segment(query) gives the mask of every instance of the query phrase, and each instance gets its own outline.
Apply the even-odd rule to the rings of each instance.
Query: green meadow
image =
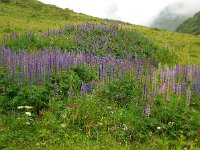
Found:
[[[200,40],[200,36],[167,31],[155,28],[149,28],[114,20],[101,19],[78,13],[68,9],[62,9],[55,6],[44,4],[35,0],[0,0],[0,37],[1,41],[0,58],[0,149],[68,149],[72,150],[83,149],[104,149],[119,150],[136,149],[140,150],[153,149],[175,149],[196,150],[200,149]]]

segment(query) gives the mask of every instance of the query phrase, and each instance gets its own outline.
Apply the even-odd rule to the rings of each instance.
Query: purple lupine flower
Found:
[[[94,80],[92,80],[91,87],[91,89],[94,89],[95,88],[95,84]]]
[[[128,56],[128,60],[131,62],[133,60],[133,56],[131,52],[130,52]]]
[[[181,69],[180,65],[176,65],[176,76],[179,77],[180,76],[180,72],[182,71],[180,71]]]
[[[103,63],[102,68],[102,77],[104,82],[108,81],[107,80],[107,64],[108,63]],[[105,60],[103,61],[105,62]]]
[[[39,84],[40,82],[40,74],[39,65],[37,61],[36,60],[35,67],[36,67],[35,70],[36,80],[36,84]]]
[[[124,51],[122,51],[122,58],[125,59],[126,59],[126,52]]]
[[[161,86],[163,86],[164,82],[164,73],[163,69],[160,69],[160,78]]]
[[[26,72],[25,74],[26,70],[25,72],[25,66],[22,62],[22,74],[21,72],[22,83],[24,84],[26,76]]]
[[[110,73],[112,78],[114,78],[115,74],[115,70],[114,65],[115,64],[111,63],[110,68]]]
[[[71,85],[70,88],[68,92],[68,96],[71,97],[73,96],[73,89]]]
[[[181,84],[181,93],[185,93],[185,92],[186,88],[185,90],[186,86],[186,83],[182,81]]]
[[[92,90],[91,84],[89,83],[85,83],[86,91],[87,92],[91,92]]]
[[[190,106],[190,102],[191,94],[190,85],[187,90],[187,94],[186,105],[188,108]]]
[[[16,65],[16,55],[17,54],[13,53],[11,61],[12,69],[12,80],[15,81]]]
[[[101,62],[99,65],[99,81],[100,81],[102,76],[103,64]]]
[[[151,106],[149,105],[147,105],[144,110],[144,112],[145,116],[149,117],[150,115],[151,110]]]
[[[151,104],[153,104],[155,96],[155,91],[151,91],[151,96],[150,94],[151,98],[150,96],[151,100]]]
[[[173,89],[171,89],[173,93],[176,93],[176,88],[175,90],[176,86],[175,88],[176,84],[175,79],[175,73],[173,69],[172,74],[172,79],[171,80],[172,84],[171,82],[172,88]]]
[[[181,94],[181,82],[179,81],[177,85],[177,94],[180,98]]]
[[[122,77],[126,72],[126,68],[125,64],[122,64],[121,67],[121,71]]]
[[[54,94],[55,96],[58,95],[58,90],[59,92],[57,81],[55,81],[54,86]]]
[[[86,88],[86,84],[83,82],[82,81],[81,92],[81,93],[83,97],[86,93],[87,89]]]
[[[136,51],[135,53],[135,61],[136,65],[138,61],[138,57]]]
[[[156,78],[156,73],[153,73],[152,78],[152,91],[156,91],[156,81],[157,83]]]
[[[147,86],[146,81],[143,86],[143,100],[146,100],[147,99],[147,95],[148,89],[147,91]]]
[[[28,71],[29,83],[31,87],[33,83],[32,75],[33,73],[33,67],[31,63],[32,62],[29,62]]]
[[[42,81],[42,85],[46,84],[45,83],[45,68],[41,63],[41,67],[40,65],[41,69]]]
[[[193,84],[193,89],[195,94],[198,95],[199,91],[199,85],[198,80],[199,79],[195,78]]]
[[[140,105],[140,99],[138,98],[136,102],[136,107],[138,108]]]
[[[136,60],[136,66],[137,64],[136,69],[136,80],[138,80],[140,73],[141,65],[140,60]]]
[[[50,57],[48,59],[47,69],[48,73],[48,79],[50,82],[51,78],[51,54]]]
[[[169,92],[169,84],[168,86],[169,83],[167,79],[165,82],[165,101],[168,102],[170,101]]]

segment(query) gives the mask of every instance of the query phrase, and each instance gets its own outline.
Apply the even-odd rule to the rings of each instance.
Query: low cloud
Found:
[[[113,2],[112,4],[107,7],[106,16],[107,18],[118,19],[116,20],[121,20],[121,18],[119,14],[120,10],[119,9],[117,2]]]
[[[185,1],[181,1],[177,3],[173,4],[170,6],[168,7],[171,7],[171,11],[175,13],[175,14],[188,15],[192,15],[197,12],[200,11],[200,0],[193,0],[187,1],[189,0],[183,0]]]

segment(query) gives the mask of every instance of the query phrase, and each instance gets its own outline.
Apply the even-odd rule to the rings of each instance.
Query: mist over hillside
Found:
[[[194,0],[193,0],[189,2],[187,1],[183,1],[171,4],[164,8],[150,24],[151,27],[153,27],[170,30],[171,31],[175,31],[178,26],[184,21],[195,14],[197,12],[200,10],[200,1]]]

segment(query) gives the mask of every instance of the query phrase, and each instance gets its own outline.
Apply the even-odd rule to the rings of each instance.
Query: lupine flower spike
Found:
[[[149,117],[150,115],[150,113],[151,109],[150,111],[151,106],[149,105],[147,105],[144,111],[145,116]]]
[[[56,96],[58,93],[58,86],[57,81],[55,81],[54,86],[54,95]]]
[[[190,85],[187,90],[187,94],[186,105],[188,108],[190,106],[190,102],[191,94]]]

